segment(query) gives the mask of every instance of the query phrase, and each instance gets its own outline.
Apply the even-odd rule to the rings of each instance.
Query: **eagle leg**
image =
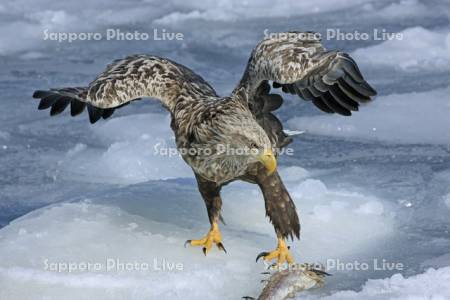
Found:
[[[207,235],[201,239],[195,240],[188,240],[185,242],[185,246],[188,244],[192,246],[203,246],[203,253],[206,255],[211,249],[214,243],[218,248],[226,253],[226,250],[222,242],[221,234],[219,230],[218,221],[223,220],[220,213],[222,202],[220,195],[221,186],[219,186],[215,183],[207,180],[203,178],[199,175],[195,173],[197,181],[199,190],[204,200],[206,205],[211,228]]]
[[[211,226],[211,228],[207,235],[201,239],[195,240],[188,240],[185,242],[185,246],[189,244],[189,245],[194,246],[202,246],[203,248],[203,252],[205,255],[209,252],[212,247],[213,244],[216,244],[218,248],[226,253],[226,251],[222,243],[222,239],[218,224],[215,221]]]
[[[291,198],[277,171],[269,175],[261,170],[257,170],[255,178],[263,194],[265,202],[266,213],[273,225],[278,239],[278,246],[273,252],[263,252],[258,255],[256,259],[257,260],[262,257],[266,262],[276,260],[275,265],[280,265],[286,262],[290,264],[294,263],[294,260],[285,241],[289,237],[293,238],[295,236],[299,239],[300,229],[300,224],[295,205]]]
[[[270,252],[263,252],[258,255],[256,259],[256,263],[261,257],[267,262],[270,262],[275,259],[276,259],[276,263],[273,265],[278,265],[278,266],[283,264],[286,262],[290,265],[294,263],[294,260],[292,255],[290,254],[289,249],[290,247],[286,245],[285,241],[282,237],[278,237],[278,245],[276,249],[274,251]]]

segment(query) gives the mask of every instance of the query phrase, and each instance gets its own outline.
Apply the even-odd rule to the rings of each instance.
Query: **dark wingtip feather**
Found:
[[[84,102],[79,101],[75,100],[72,100],[71,103],[71,116],[76,116],[82,113],[84,110],[86,106],[86,103]]]
[[[346,59],[343,63],[343,67],[346,73],[350,76],[357,82],[361,83],[365,81],[362,75],[354,62],[347,60]]]
[[[47,109],[53,105],[58,99],[59,97],[56,95],[48,95],[41,99],[41,100],[38,106],[38,110],[43,110]]]
[[[103,109],[99,108],[96,107],[89,104],[88,105],[88,110],[90,123],[93,124],[99,120],[102,117],[103,113]]]
[[[322,95],[321,96],[321,100],[331,109],[335,112],[341,115],[346,116],[351,116],[351,111],[347,109],[341,105],[333,98],[329,92],[327,92]]]
[[[348,85],[360,94],[364,96],[369,97],[376,95],[376,94],[375,90],[364,81],[364,82],[359,83],[355,81],[352,77],[347,75],[348,76],[344,76],[343,79]]]
[[[113,115],[115,109],[113,108],[107,108],[109,109],[104,109],[103,112],[102,117],[103,119],[107,119],[112,116],[112,113]]]
[[[321,98],[315,98],[312,100],[314,105],[322,111],[328,113],[334,113],[334,109],[333,111],[327,104],[325,104]]]
[[[62,113],[70,103],[71,99],[68,97],[61,97],[53,104],[51,109],[50,114],[52,116]]]
[[[371,94],[371,96],[375,96],[377,95],[377,91],[365,81],[362,84],[366,90],[367,89]]]
[[[52,94],[51,92],[42,90],[37,90],[33,93],[32,97],[34,98],[38,98],[37,99],[46,97]]]
[[[338,86],[341,91],[348,97],[353,100],[361,103],[365,103],[370,101],[371,99],[370,97],[362,94],[358,91],[352,86],[347,83],[342,77],[338,81]]]
[[[334,85],[330,87],[329,91],[332,97],[342,106],[349,110],[354,111],[358,111],[359,109],[359,102],[355,101],[350,98],[340,90],[337,84],[334,84]]]
[[[83,96],[86,91],[86,88],[78,87],[76,88],[67,88],[44,90],[36,90],[33,94],[33,98],[40,98],[41,100],[38,107],[39,110],[47,109],[51,107],[50,114],[52,116],[59,114],[65,110],[70,105],[70,112],[71,116],[76,116],[82,113],[87,105],[90,123],[96,123],[100,118],[107,119],[111,116],[117,107],[104,109],[93,106],[83,101]],[[119,106],[120,107],[127,105],[129,101]],[[132,100],[139,100],[140,98]]]
[[[38,110],[44,110],[49,108],[53,103],[50,103],[44,99],[41,99],[41,100],[38,106]]]

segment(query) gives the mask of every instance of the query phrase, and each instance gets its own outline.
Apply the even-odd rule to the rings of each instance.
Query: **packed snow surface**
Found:
[[[372,104],[362,107],[360,112],[356,113],[350,118],[330,118],[324,115],[295,117],[287,122],[291,128],[304,130],[310,133],[341,137],[386,141],[395,143],[414,144],[437,144],[450,145],[450,117],[450,104],[449,99],[450,87],[424,92],[414,92],[402,94],[392,94],[378,97]],[[419,110],[420,114],[413,115],[412,109]]]

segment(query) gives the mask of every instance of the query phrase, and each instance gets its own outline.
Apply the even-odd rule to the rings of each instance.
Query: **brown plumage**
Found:
[[[317,39],[291,35],[287,38],[271,38],[261,41],[253,50],[242,79],[229,97],[218,97],[213,88],[201,77],[186,67],[167,59],[149,55],[134,55],[115,61],[100,75],[86,87],[51,89],[47,91],[36,91],[32,97],[41,99],[39,109],[51,108],[51,115],[59,114],[69,105],[72,116],[78,115],[87,107],[91,123],[110,117],[116,109],[144,96],[159,99],[172,116],[171,126],[175,134],[177,146],[183,158],[192,168],[196,176],[200,192],[206,204],[211,224],[216,223],[220,217],[221,201],[220,190],[223,185],[238,179],[258,184],[264,195],[266,211],[279,237],[299,237],[300,227],[295,206],[277,171],[270,174],[265,170],[269,165],[273,166],[271,150],[285,147],[292,140],[283,132],[282,123],[271,113],[282,105],[283,100],[280,95],[270,93],[269,81],[273,81],[273,87],[280,88],[285,92],[299,95],[302,99],[310,101],[322,111],[347,115],[358,110],[360,104],[369,101],[376,93],[363,78],[355,62],[345,53],[338,51],[327,51]],[[253,150],[240,154],[224,152],[218,146],[226,146],[232,149]],[[182,150],[195,149],[194,153]]]

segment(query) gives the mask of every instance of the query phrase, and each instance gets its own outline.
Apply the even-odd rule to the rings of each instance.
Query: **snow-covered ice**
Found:
[[[370,280],[363,286],[362,290],[358,292],[352,291],[343,291],[337,292],[325,297],[320,297],[320,299],[336,300],[351,299],[357,298],[370,300],[389,299],[437,299],[442,300],[447,299],[450,292],[450,286],[448,283],[450,279],[450,267],[445,267],[436,270],[432,268],[428,269],[425,273],[405,278],[400,274],[396,274],[386,279]],[[303,299],[318,299],[315,297],[307,297]]]
[[[446,30],[440,31],[429,30],[422,27],[412,27],[405,30],[399,33],[401,40],[388,40],[376,45],[365,48],[361,48],[354,51],[353,55],[357,60],[361,62],[381,65],[386,68],[399,68],[403,70],[412,72],[448,70],[450,66],[450,31]]]
[[[10,258],[0,263],[0,295],[7,298],[14,295],[16,299],[26,298],[31,288],[43,290],[45,295],[55,298],[67,293],[74,299],[93,297],[102,298],[101,291],[108,288],[108,299],[157,299],[162,295],[184,298],[206,297],[210,299],[239,298],[250,292],[256,294],[259,286],[258,274],[265,269],[254,263],[255,254],[263,248],[273,247],[272,229],[265,219],[263,203],[256,189],[246,186],[227,189],[224,198],[228,200],[223,210],[227,225],[223,231],[228,254],[212,251],[206,259],[198,248],[182,248],[186,238],[203,235],[207,227],[204,221],[205,214],[194,189],[188,186],[189,192],[171,203],[169,207],[177,207],[176,211],[172,211],[161,204],[163,197],[148,187],[142,186],[140,192],[129,191],[119,196],[114,192],[102,195],[102,200],[85,200],[78,202],[57,204],[31,213],[14,221],[0,232],[1,256]],[[382,211],[383,205],[381,201],[367,196],[330,191],[324,187],[319,197],[313,197],[318,190],[316,180],[308,179],[294,187],[296,201],[304,215],[304,223],[310,225],[304,229],[303,246],[296,249],[295,254],[307,260],[324,260],[329,256],[328,247],[332,244],[336,246],[335,257],[344,257],[356,249],[370,247],[392,233],[392,219]],[[131,270],[121,269],[119,262],[149,264]],[[162,270],[164,262],[181,265],[181,270]],[[73,264],[70,271],[63,266],[53,267],[57,263]],[[86,263],[102,265],[96,269],[92,266],[89,272]],[[359,228],[353,230],[354,223],[347,221],[351,219],[359,223]],[[164,184],[163,188],[175,188],[177,184]],[[137,194],[141,204],[129,199]],[[159,220],[154,222],[153,213],[159,214]],[[318,229],[324,232],[317,236]],[[159,212],[154,211],[161,207]]]
[[[449,299],[450,255],[450,104],[448,95],[450,91],[450,7],[447,0],[228,1],[165,1],[159,0],[58,2],[51,0],[5,0],[0,5],[0,171],[0,299],[234,299],[258,295],[263,264],[254,262],[257,253],[275,248],[274,230],[265,216],[263,198],[257,187],[244,183],[233,183],[223,189],[223,238],[228,254],[212,250],[205,259],[200,248],[183,248],[185,239],[201,237],[209,229],[206,212],[190,169],[175,152],[168,114],[156,102],[146,99],[116,111],[111,119],[90,126],[86,115],[71,119],[67,113],[50,119],[47,111],[38,111],[31,95],[34,89],[87,84],[110,60],[132,53],[150,53],[169,57],[192,68],[215,86],[219,94],[227,95],[240,78],[251,49],[266,31],[313,30],[325,34],[328,28],[373,33],[374,28],[403,34],[403,39],[390,41],[324,40],[325,47],[338,48],[351,53],[380,95],[374,101],[349,118],[323,114],[307,102],[286,95],[284,105],[277,113],[289,130],[306,132],[294,137],[293,154],[280,157],[280,172],[298,208],[302,226],[301,241],[288,242],[298,262],[320,262],[333,268],[324,288],[304,293],[305,299]],[[77,41],[72,43],[43,40],[45,30],[57,32],[101,32],[110,27],[131,31],[152,32],[154,28],[184,33],[183,41]],[[359,263],[367,264],[368,270],[340,269],[339,263],[353,267]],[[378,270],[373,264],[383,262],[389,264],[399,264],[399,268]]]
[[[193,177],[193,173],[181,158],[176,150],[175,140],[170,128],[170,117],[165,114],[142,114],[116,118],[95,128],[94,133],[97,139],[103,142],[105,148],[97,149],[92,149],[83,144],[76,144],[59,163],[57,173],[64,178],[69,177],[73,179],[77,176],[80,181],[113,183],[120,184],[129,184],[142,182],[155,179],[161,179]]]
[[[350,118],[330,118],[324,115],[295,117],[287,122],[291,128],[304,130],[312,134],[319,134],[342,137],[386,141],[395,143],[418,144],[437,144],[450,145],[450,117],[450,104],[448,96],[450,92],[450,88],[445,88],[424,92],[414,92],[402,94],[392,94],[378,97],[372,104],[362,107],[360,112],[356,113]],[[414,114],[411,108],[421,112]]]

